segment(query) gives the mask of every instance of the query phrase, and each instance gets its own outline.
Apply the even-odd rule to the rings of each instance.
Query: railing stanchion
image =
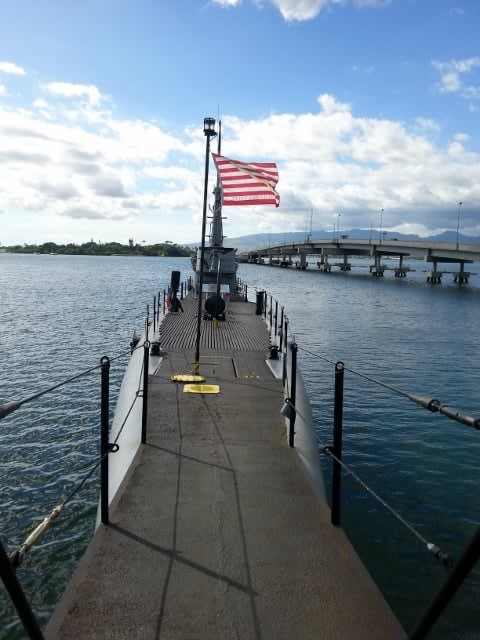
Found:
[[[184,285],[183,280],[181,284],[180,296],[180,300],[183,300],[184,296]]]
[[[332,452],[340,461],[342,458],[342,440],[343,418],[344,373],[344,362],[338,361],[335,365],[335,386],[334,409],[334,439]],[[341,465],[337,460],[333,459],[332,476],[332,497],[331,520],[332,524],[336,526],[340,526],[341,504]]]
[[[280,324],[279,345],[279,352],[282,353],[283,346],[284,320],[284,308],[282,305],[281,309]]]
[[[461,557],[440,589],[432,603],[409,636],[409,640],[423,640],[427,635],[456,592],[480,558],[480,527],[478,527],[476,532]]]
[[[246,283],[244,286],[244,301],[247,302],[248,302],[248,286]]]
[[[150,342],[145,339],[144,346],[143,373],[142,414],[142,425],[141,440],[142,444],[145,444],[147,440],[147,423],[148,401],[148,384],[149,362]]]
[[[154,334],[156,331],[156,321],[157,323],[156,316],[157,316],[156,305],[157,303],[156,296],[154,296],[153,309],[153,328]]]
[[[109,525],[109,462],[108,458],[109,446],[109,379],[110,361],[108,357],[104,356],[101,360],[101,445],[100,449],[101,461],[101,522],[105,525]]]
[[[273,308],[273,299],[271,294],[270,296],[270,300],[269,317],[269,325],[270,329],[272,328],[272,324]]]
[[[284,387],[287,379],[287,366],[288,344],[288,320],[285,316],[284,336],[284,340],[285,350],[283,357],[283,364],[282,381]]]
[[[278,323],[278,300],[275,300],[275,305],[274,324],[274,333],[275,339],[277,335]]]
[[[291,352],[291,370],[290,393],[289,398],[292,405],[292,409],[289,421],[289,446],[293,448],[294,444],[296,409],[296,388],[297,366],[297,355],[298,347],[296,343],[292,342],[290,346]]]
[[[165,317],[165,312],[166,296],[166,292],[164,288],[163,293],[163,314]]]
[[[4,548],[0,540],[0,575],[7,591],[15,607],[19,617],[29,638],[33,640],[43,640],[43,636],[37,621],[32,611],[28,601],[19,582],[14,569]]]
[[[267,314],[267,310],[268,296],[266,291],[264,291],[264,303],[263,307],[264,311],[264,317],[266,320]]]

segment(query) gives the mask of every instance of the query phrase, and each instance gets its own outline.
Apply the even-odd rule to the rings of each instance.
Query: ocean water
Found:
[[[305,272],[252,265],[240,265],[239,275],[248,285],[252,301],[256,288],[268,290],[284,306],[299,347],[299,361],[312,405],[319,448],[332,442],[333,366],[321,358],[343,361],[347,367],[414,393],[433,397],[480,418],[479,384],[480,380],[480,275],[474,275],[467,287],[454,286],[448,275],[441,286],[426,285],[421,261],[407,279],[397,280],[390,276],[376,280],[367,275],[366,261],[359,261],[351,274],[321,274],[314,268]],[[112,407],[127,360],[128,345],[134,328],[141,332],[147,303],[152,305],[153,296],[167,286],[171,269],[180,269],[186,278],[191,273],[188,259],[25,255],[0,254],[0,402],[24,398],[98,363],[101,355],[120,356],[112,365]],[[344,460],[383,498],[429,540],[456,559],[480,523],[479,481],[480,433],[428,411],[347,371],[345,375]],[[99,420],[99,372],[95,371],[85,377],[21,408],[0,422],[1,536],[9,550],[15,549],[29,531],[68,495],[98,458]],[[411,629],[445,578],[445,570],[423,545],[350,477],[343,476],[342,526],[405,628]],[[98,496],[98,475],[91,477],[17,572],[41,624],[45,623],[93,533]],[[476,567],[430,635],[439,640],[480,638],[480,570]],[[25,637],[6,594],[0,587],[0,638],[11,640]],[[322,456],[327,488],[331,470],[329,460]],[[480,264],[470,268],[480,273]]]

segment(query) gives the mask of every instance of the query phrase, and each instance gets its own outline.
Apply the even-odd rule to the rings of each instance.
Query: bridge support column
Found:
[[[437,270],[437,262],[433,260],[433,268],[427,277],[427,283],[436,284],[441,284],[441,283],[443,272]]]
[[[306,259],[306,254],[300,253],[299,256],[299,260],[295,262],[296,269],[305,270],[307,269],[308,263]]]
[[[324,254],[322,250],[322,252],[320,255],[320,261],[317,262],[317,265],[320,271],[323,272],[330,273],[331,271],[331,267],[329,263],[328,262],[328,254]]]
[[[346,253],[343,257],[343,263],[340,264],[340,270],[345,272],[350,271],[351,271],[351,265],[348,261],[348,256]]]
[[[381,263],[381,254],[375,254],[374,257],[374,264],[370,266],[370,274],[375,277],[383,277],[385,268]]]
[[[397,267],[394,272],[394,276],[398,278],[402,278],[406,277],[407,273],[409,270],[409,268],[403,266],[403,260],[404,256],[400,255],[399,259],[399,263]]]
[[[464,262],[460,262],[460,271],[453,274],[454,276],[454,283],[463,284],[468,284],[469,276],[470,276],[470,272],[466,272],[464,269]]]

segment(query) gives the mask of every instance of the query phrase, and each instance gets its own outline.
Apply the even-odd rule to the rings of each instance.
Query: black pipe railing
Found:
[[[341,502],[341,467],[338,461],[342,459],[342,441],[343,419],[344,372],[344,367],[343,362],[338,361],[335,366],[334,416],[334,439],[332,451],[336,458],[333,462],[332,477],[332,496],[331,519],[332,524],[336,526],[340,526]]]
[[[290,346],[291,354],[291,371],[290,390],[289,399],[292,406],[292,409],[290,413],[289,424],[289,446],[294,447],[295,426],[296,416],[296,403],[297,369],[297,356],[298,348],[296,342],[292,342]]]
[[[3,546],[0,540],[0,574],[5,587],[9,595],[26,632],[31,640],[43,640],[43,635],[18,579],[14,567]]]
[[[144,350],[143,365],[143,381],[142,404],[142,416],[141,439],[142,444],[145,444],[147,440],[147,428],[148,406],[148,382],[149,366],[150,344],[149,340],[146,339],[143,346]]]
[[[104,356],[101,360],[101,435],[100,439],[101,471],[100,470],[101,482],[100,500],[101,506],[101,522],[105,525],[109,524],[109,423],[109,381],[110,361],[108,357]]]

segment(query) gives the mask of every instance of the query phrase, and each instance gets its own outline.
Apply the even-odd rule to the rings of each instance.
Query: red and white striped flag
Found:
[[[280,201],[280,197],[275,188],[279,178],[278,171],[276,164],[271,162],[255,162],[249,163],[232,160],[216,154],[212,153],[213,158],[219,175],[223,193],[223,206],[252,205],[274,205],[278,208]]]

